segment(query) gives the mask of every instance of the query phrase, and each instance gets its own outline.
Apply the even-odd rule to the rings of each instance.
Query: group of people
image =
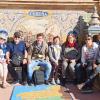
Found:
[[[13,84],[20,83],[20,82],[18,74],[15,69],[16,64],[22,67],[22,83],[23,85],[27,84],[31,86],[33,83],[33,74],[36,69],[35,67],[40,66],[44,68],[44,74],[45,84],[49,85],[49,81],[52,84],[61,84],[65,85],[67,77],[68,77],[67,70],[68,68],[71,73],[73,82],[77,82],[77,84],[79,84],[83,82],[82,79],[83,74],[81,72],[83,68],[86,70],[86,76],[85,81],[86,81],[91,78],[90,77],[94,75],[94,69],[99,70],[100,66],[100,38],[99,38],[97,43],[93,42],[93,37],[89,35],[86,36],[86,40],[85,41],[86,43],[82,48],[78,45],[76,36],[72,33],[68,34],[66,40],[63,44],[61,44],[60,39],[60,37],[58,36],[53,37],[53,39],[52,43],[47,43],[45,40],[44,34],[42,33],[37,34],[36,39],[36,40],[29,44],[25,41],[21,39],[21,35],[20,31],[14,33],[13,40],[13,42],[7,42],[7,38],[8,34],[6,31],[2,30],[0,32],[0,75],[2,79],[2,87],[4,87],[4,88],[10,85],[6,80],[7,78],[7,73],[9,72],[11,75],[13,79]],[[93,85],[93,81],[91,81],[92,79],[88,82],[87,83],[89,84],[85,84],[82,89],[91,89]],[[61,76],[59,79],[59,69],[61,66]]]

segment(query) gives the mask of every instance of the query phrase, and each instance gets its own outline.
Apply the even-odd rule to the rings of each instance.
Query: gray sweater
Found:
[[[56,63],[54,62],[59,62],[57,61],[61,59],[61,55],[62,49],[60,45],[52,45],[50,46],[49,47],[49,57],[50,61]]]

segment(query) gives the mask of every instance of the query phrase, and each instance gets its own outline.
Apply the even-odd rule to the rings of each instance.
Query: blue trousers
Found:
[[[32,76],[34,71],[37,70],[34,68],[38,66],[45,67],[45,74],[44,72],[45,76],[45,80],[48,80],[51,72],[52,67],[49,61],[43,60],[31,60],[33,61],[29,64],[28,65],[28,76],[29,80],[32,80]]]

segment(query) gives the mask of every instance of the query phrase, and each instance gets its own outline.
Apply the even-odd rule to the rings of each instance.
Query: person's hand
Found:
[[[68,62],[68,59],[65,59],[66,62]]]
[[[85,69],[86,65],[87,64],[82,64],[82,68],[83,66]]]
[[[56,66],[58,66],[58,61],[55,62]]]
[[[6,60],[4,59],[2,60],[0,60],[0,63],[6,63]]]
[[[69,61],[72,63],[76,62],[76,60],[74,59]]]
[[[5,59],[1,62],[6,63],[6,59]]]
[[[30,60],[28,60],[28,64],[29,64],[33,61]]]
[[[23,59],[23,64],[27,64],[27,59]]]
[[[96,64],[93,64],[93,69],[94,69],[98,66]]]
[[[6,59],[7,64],[10,64],[11,59]]]

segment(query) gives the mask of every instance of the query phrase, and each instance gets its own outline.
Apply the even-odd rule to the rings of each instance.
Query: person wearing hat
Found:
[[[69,71],[71,75],[70,79],[71,77],[73,78],[69,80],[73,80],[71,81],[75,80],[75,66],[77,61],[79,60],[80,56],[79,51],[80,51],[76,41],[76,38],[74,34],[72,33],[70,33],[69,35],[68,33],[65,43],[63,43],[62,48],[62,52],[61,57],[62,55],[62,62],[63,60],[62,65],[62,70],[63,84],[65,84],[66,78],[68,78],[69,77],[67,72],[66,69],[69,68]]]
[[[7,60],[8,64],[8,70],[10,73],[14,81],[13,84],[20,83],[22,81],[23,86],[24,85],[27,84],[27,80],[26,82],[27,76],[27,54],[26,47],[24,41],[21,40],[21,36],[20,32],[15,32],[13,38],[14,41],[13,42],[8,44]],[[14,67],[22,67],[22,80],[20,80],[20,78],[17,72]]]
[[[6,59],[7,47],[6,43],[8,35],[8,33],[4,30],[0,30],[0,76],[2,80],[2,87],[5,88],[11,85],[6,81],[8,72]]]

